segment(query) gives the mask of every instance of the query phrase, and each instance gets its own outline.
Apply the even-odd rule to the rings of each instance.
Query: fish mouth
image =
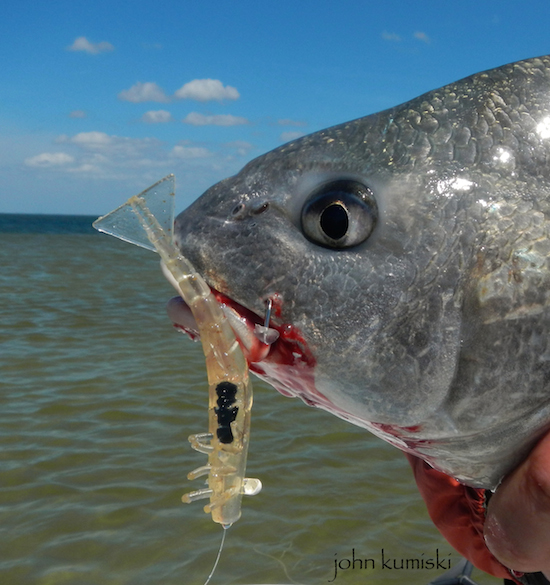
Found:
[[[284,339],[287,335],[288,326],[278,325],[269,319],[267,323],[259,315],[241,305],[226,295],[211,287],[211,292],[218,302],[223,313],[230,325],[249,365],[261,362],[273,353],[280,353],[288,344],[277,343],[280,339]],[[200,340],[200,331],[190,308],[181,297],[174,297],[167,303],[167,312],[175,328],[185,333],[194,341]],[[300,340],[296,338],[293,354],[295,360],[310,363],[312,358],[309,354],[304,342],[300,344]],[[287,354],[284,361],[290,361]]]
[[[211,287],[211,291],[218,302],[233,331],[247,361],[250,370],[285,396],[301,398],[306,404],[333,411],[335,405],[316,389],[314,375],[316,360],[301,332],[292,324],[282,322],[279,317],[281,309],[274,311],[275,316],[268,320],[232,299],[223,293]],[[167,313],[175,328],[184,333],[194,341],[200,340],[199,329],[190,308],[180,296],[168,300]]]

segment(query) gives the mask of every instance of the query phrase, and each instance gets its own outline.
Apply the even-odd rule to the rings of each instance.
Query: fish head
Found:
[[[240,173],[213,186],[175,220],[174,241],[208,282],[234,317],[236,334],[246,350],[251,369],[281,391],[366,428],[404,450],[419,455],[443,471],[473,485],[491,486],[524,454],[538,432],[547,427],[548,413],[526,420],[525,413],[534,411],[544,400],[543,381],[550,370],[541,359],[537,376],[526,375],[527,365],[510,364],[521,338],[544,334],[535,324],[546,311],[546,296],[534,289],[547,283],[546,209],[550,187],[550,148],[550,59],[541,58],[513,64],[466,78],[391,109],[302,137],[251,161]],[[251,341],[252,326],[262,324],[268,299],[274,303],[270,326],[278,331],[279,339],[268,347]],[[519,428],[506,443],[501,437],[515,425]],[[472,437],[482,446],[473,450]],[[541,341],[539,353],[548,351]]]
[[[388,140],[390,113],[359,121],[362,130],[359,134],[354,123],[297,140],[253,161],[238,175],[211,188],[175,221],[176,242],[212,287],[258,315],[264,315],[266,299],[275,299],[277,310],[272,323],[282,326],[289,323],[304,339],[314,368],[315,388],[335,406],[366,420],[410,426],[420,423],[427,403],[441,402],[454,371],[459,342],[460,304],[454,301],[460,275],[449,256],[458,254],[457,240],[462,237],[452,225],[456,216],[444,210],[456,202],[447,194],[434,193],[435,183],[426,174],[413,172],[414,164],[391,164],[391,157],[380,144]]]

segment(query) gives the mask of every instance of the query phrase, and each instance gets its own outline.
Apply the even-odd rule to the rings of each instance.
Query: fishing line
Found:
[[[204,585],[208,585],[208,584],[213,576],[219,562],[223,548],[225,540],[226,534],[226,532],[229,527],[230,526],[223,526],[222,538],[221,541],[217,556],[212,569],[207,579],[204,584]]]

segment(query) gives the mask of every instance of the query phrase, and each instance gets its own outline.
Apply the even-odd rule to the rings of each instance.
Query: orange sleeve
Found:
[[[515,581],[519,583],[505,566],[498,561],[486,547],[483,535],[483,527],[485,519],[485,490],[466,486],[443,473],[434,469],[421,459],[407,454],[419,491],[427,506],[428,512],[435,525],[447,541],[464,557],[479,569],[496,577]]]

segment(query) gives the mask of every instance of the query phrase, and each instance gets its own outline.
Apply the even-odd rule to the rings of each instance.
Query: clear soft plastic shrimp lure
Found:
[[[172,242],[174,211],[175,181],[174,175],[169,175],[140,194],[131,198],[123,205],[95,221],[93,225],[98,230],[159,253],[164,266],[172,276],[182,297],[191,310],[197,323],[206,360],[209,388],[209,432],[190,435],[189,440],[195,450],[208,455],[208,464],[188,473],[188,480],[208,475],[207,487],[184,495],[181,500],[188,503],[208,497],[209,503],[204,507],[205,513],[211,513],[213,521],[228,527],[240,518],[242,494],[256,495],[262,488],[260,480],[244,478],[249,440],[252,399],[252,390],[246,360],[231,328],[219,305],[207,284]]]

